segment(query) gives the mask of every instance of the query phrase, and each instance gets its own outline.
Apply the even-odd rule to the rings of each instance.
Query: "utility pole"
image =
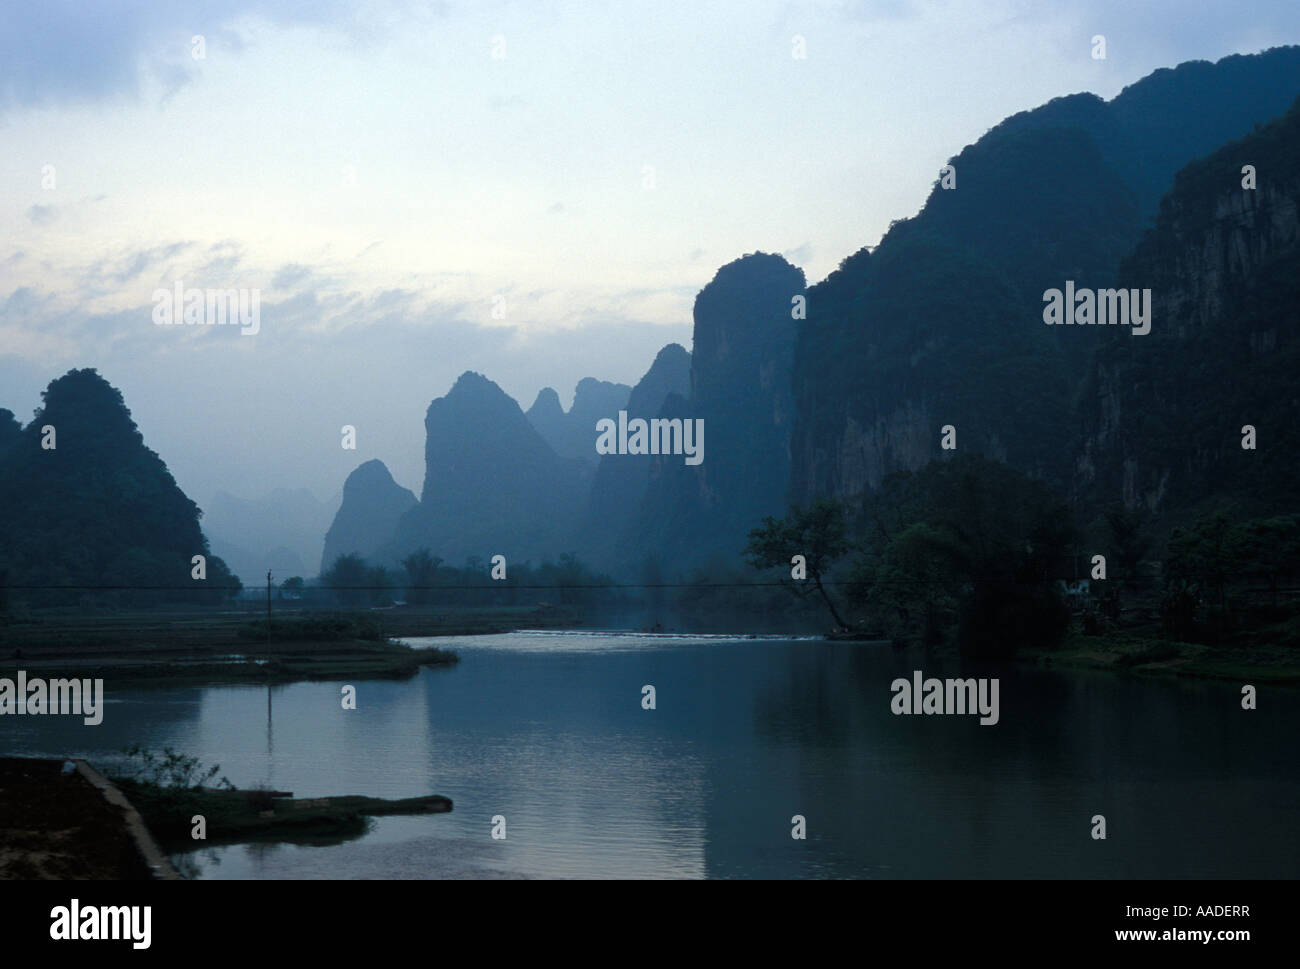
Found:
[[[268,755],[272,754],[272,699],[271,684],[268,679],[267,688],[267,701],[268,716],[267,725]],[[271,642],[271,584],[272,572],[268,568],[267,579],[267,622],[268,628],[267,637],[268,649]],[[272,658],[268,654],[268,661]]]

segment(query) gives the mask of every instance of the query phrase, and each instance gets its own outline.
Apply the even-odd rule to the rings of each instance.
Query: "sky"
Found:
[[[488,375],[526,409],[543,386],[555,387],[566,407],[583,376],[634,384],[667,342],[690,346],[693,298],[721,266],[751,251],[781,252],[814,282],[922,205],[942,165],[1006,116],[1079,90],[1109,98],[1157,68],[1300,42],[1300,6],[1292,0],[1253,3],[858,0],[621,3],[280,0],[0,0],[0,403],[26,423],[49,381],[75,367],[95,367],[122,392],[144,437],[201,507],[218,491],[257,498],[278,487],[305,487],[329,501],[356,465],[376,457],[418,495],[424,476],[424,410],[467,369]],[[258,292],[259,328],[155,325],[156,290],[187,287]],[[356,427],[356,450],[341,448],[342,425]],[[1106,59],[1093,57],[1095,35],[1106,37]]]

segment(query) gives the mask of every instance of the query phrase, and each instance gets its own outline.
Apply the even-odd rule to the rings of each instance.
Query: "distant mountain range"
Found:
[[[1300,47],[1157,71],[1110,100],[1076,94],[1011,117],[950,159],[956,186],[936,184],[920,214],[893,224],[879,246],[852,254],[825,281],[805,291],[803,274],[778,256],[753,253],[722,268],[695,301],[694,353],[667,347],[628,398],[628,416],[703,418],[708,457],[695,468],[670,455],[606,455],[590,479],[563,461],[591,453],[597,416],[613,417],[624,388],[583,380],[569,416],[548,388],[527,414],[541,441],[525,433],[513,401],[494,394],[495,418],[473,421],[470,411],[481,406],[458,387],[435,405],[458,415],[431,425],[425,495],[399,527],[398,546],[425,544],[451,561],[515,547],[525,557],[575,551],[626,577],[652,566],[682,571],[713,561],[738,562],[749,529],[787,505],[829,495],[855,504],[890,472],[942,459],[941,428],[953,426],[959,451],[982,453],[1049,482],[1086,514],[1117,500],[1175,520],[1208,495],[1233,494],[1259,507],[1292,506],[1289,367],[1296,317],[1287,300],[1295,281],[1295,110],[1274,124],[1300,93]],[[1067,284],[1081,288],[1135,287],[1154,291],[1152,334],[1136,338],[1127,327],[1044,326],[1044,293]],[[1268,427],[1269,453],[1241,463],[1240,427],[1251,420]],[[1242,189],[1244,164],[1255,164],[1259,188]],[[791,310],[796,296],[806,298],[806,315]]]
[[[1169,526],[1214,500],[1230,499],[1253,514],[1297,512],[1296,368],[1300,277],[1297,209],[1300,191],[1300,47],[1157,71],[1109,100],[1076,94],[1010,117],[950,159],[949,188],[939,179],[919,214],[894,223],[876,248],[862,248],[814,287],[782,256],[753,252],[722,267],[695,300],[693,350],[665,346],[635,387],[585,378],[566,413],[555,390],[544,388],[527,412],[483,374],[465,373],[425,413],[425,479],[418,500],[374,460],[353,471],[325,538],[321,566],[350,551],[391,567],[420,547],[452,564],[499,555],[537,562],[570,552],[621,577],[682,573],[710,562],[739,563],[748,530],[794,503],[828,495],[858,507],[892,470],[915,470],[954,453],[941,447],[941,429],[951,426],[959,453],[980,453],[1048,482],[1085,517],[1116,501],[1143,510]],[[80,532],[102,527],[99,496],[131,501],[136,493],[113,476],[122,456],[91,449],[104,466],[64,463],[97,415],[73,408],[57,461],[39,453],[39,421],[24,427],[0,411],[0,539],[12,574],[53,575],[38,550],[49,546],[70,575]],[[214,531],[263,536],[249,562],[259,570],[278,553],[310,570],[325,522],[306,493],[278,493],[260,504],[219,496],[208,522]],[[135,470],[167,512],[138,509],[152,525],[134,539],[123,532],[87,555],[127,557],[133,541],[169,570],[184,549],[201,547],[196,510],[134,441]],[[1045,293],[1068,289],[1151,291],[1151,333],[1137,337],[1129,326],[1044,326]],[[678,454],[598,454],[596,423],[622,413],[626,420],[703,420],[705,459],[691,466]],[[55,525],[27,510],[37,484],[72,503]],[[73,382],[102,397],[117,393],[81,374]],[[1241,447],[1247,424],[1257,432],[1254,450]],[[243,569],[244,550],[220,546]],[[111,433],[131,437],[119,414]],[[65,396],[56,380],[52,406]]]
[[[855,500],[895,467],[913,470],[941,456],[939,427],[954,424],[960,448],[983,453],[1045,478],[1069,494],[1077,491],[1074,475],[1088,401],[1082,400],[1096,354],[1118,352],[1149,356],[1154,367],[1165,335],[1182,324],[1158,293],[1153,335],[1136,338],[1124,329],[1042,325],[1043,293],[1070,280],[1093,289],[1113,286],[1179,169],[1283,114],[1300,93],[1300,48],[1290,47],[1154,72],[1107,103],[1091,95],[1073,95],[1010,118],[950,160],[956,171],[956,189],[935,188],[918,216],[894,224],[875,250],[858,252],[808,294],[809,312],[798,338],[794,376],[796,412],[790,497],[800,503],[820,494]],[[1241,194],[1243,156],[1231,181],[1225,176],[1219,192]],[[1099,478],[1078,499],[1120,492]],[[1258,169],[1273,191],[1280,191],[1277,167]],[[1155,289],[1160,279],[1130,279],[1132,285]],[[1190,253],[1169,251],[1165,260],[1192,259]],[[1159,246],[1176,245],[1167,232]]]
[[[593,464],[598,460],[594,445],[594,427],[596,422],[626,407],[632,387],[584,377],[576,387],[573,405],[567,413],[562,410],[558,395],[551,387],[543,388],[525,416],[546,442],[560,457],[580,459]]]
[[[315,574],[322,554],[322,544],[331,520],[331,506],[320,501],[307,489],[280,489],[256,499],[238,497],[219,490],[204,513],[203,525],[215,553],[221,556],[246,585],[264,584],[266,570],[271,569],[276,582],[295,575],[305,577]]]

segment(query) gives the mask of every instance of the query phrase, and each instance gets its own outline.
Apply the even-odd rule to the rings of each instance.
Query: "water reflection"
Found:
[[[1012,668],[945,669],[935,657],[874,644],[578,635],[475,637],[456,644],[463,662],[404,681],[357,681],[357,709],[343,710],[338,682],[263,688],[110,692],[104,725],[89,729],[71,718],[11,718],[2,737],[11,752],[102,757],[131,742],[173,747],[215,764],[240,787],[262,783],[306,797],[347,794],[405,797],[438,792],[454,799],[452,814],[381,818],[357,841],[329,846],[259,844],[209,847],[176,860],[192,878],[643,877],[1293,877],[1299,862],[1300,780],[1289,743],[1300,723],[1293,689],[1262,690],[1258,711],[1241,711],[1238,684],[1171,682]],[[961,716],[894,716],[889,683],[916,670],[935,676],[999,676],[1001,716],[995,727]],[[1106,815],[1109,839],[1091,840],[1090,817]],[[656,710],[641,709],[642,686],[656,686]],[[806,819],[807,840],[790,838],[794,815]],[[507,838],[491,839],[492,817],[506,817]]]

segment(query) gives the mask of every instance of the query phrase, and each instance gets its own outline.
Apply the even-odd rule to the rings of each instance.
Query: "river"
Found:
[[[1242,710],[1239,683],[1148,679],[1012,667],[959,671],[925,655],[877,644],[788,639],[528,632],[409,643],[453,647],[462,658],[454,668],[429,668],[407,681],[357,681],[356,710],[342,709],[340,682],[157,689],[107,689],[103,724],[85,727],[78,717],[4,717],[0,745],[9,754],[85,757],[111,769],[128,743],[193,754],[243,787],[262,783],[306,797],[346,794],[403,797],[438,793],[455,801],[452,814],[381,818],[358,840],[331,846],[267,845],[206,848],[176,859],[189,876],[203,878],[938,878],[1291,878],[1300,870],[1300,694],[1291,688],[1260,688],[1257,710]],[[999,680],[999,722],[981,726],[978,716],[894,715],[890,683],[920,668],[928,676],[996,676]],[[1094,815],[1105,816],[1106,840],[1093,839]],[[645,685],[655,687],[655,709],[642,708]],[[795,815],[802,816],[806,838],[791,838]]]

